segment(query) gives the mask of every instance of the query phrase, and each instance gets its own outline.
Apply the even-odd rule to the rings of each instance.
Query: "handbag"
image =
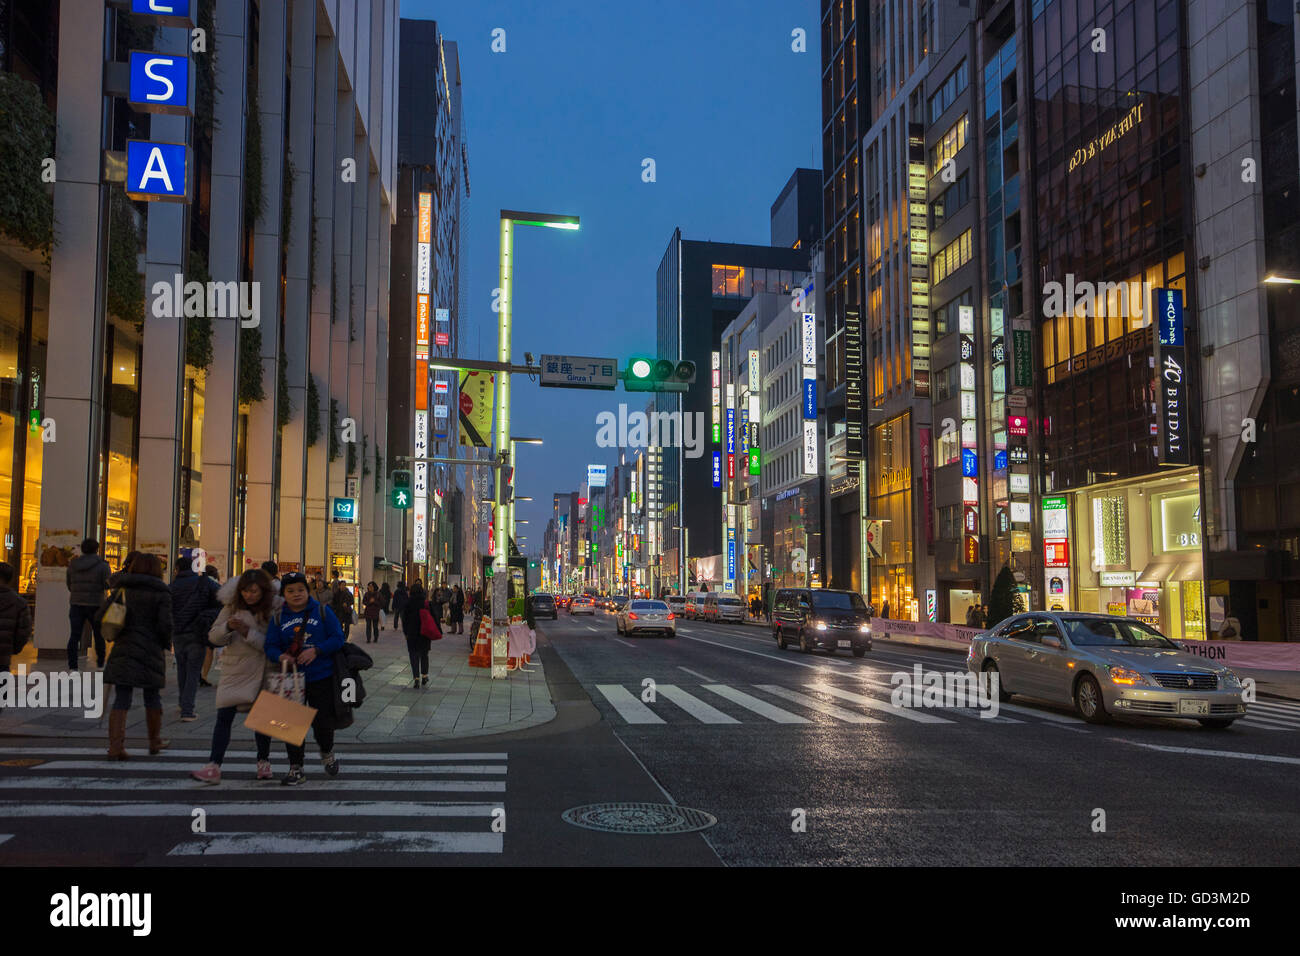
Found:
[[[112,643],[124,627],[127,611],[122,589],[118,588],[110,597],[100,613],[100,628],[102,636],[107,643]]]
[[[303,695],[301,675],[294,664],[291,673],[287,670],[291,665],[282,661],[280,674],[268,678],[268,686],[277,677],[278,693],[265,689],[260,692],[245,720],[245,726],[251,730],[298,747],[302,746],[308,730],[316,717],[317,711],[288,695],[290,686],[296,687],[299,695]]]
[[[431,641],[439,640],[442,638],[442,634],[432,614],[425,606],[420,609],[420,616],[421,626],[420,631],[421,635]]]
[[[262,693],[268,693],[283,697],[299,704],[305,704],[305,688],[301,673],[297,669],[296,664],[292,665],[292,671],[287,670],[290,665],[282,663],[280,673],[270,673],[266,678]]]

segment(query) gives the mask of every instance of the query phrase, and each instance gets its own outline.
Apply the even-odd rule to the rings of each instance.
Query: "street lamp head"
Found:
[[[575,231],[580,228],[580,220],[578,216],[508,210],[502,209],[500,215],[501,220],[507,220],[519,225],[527,225]]]

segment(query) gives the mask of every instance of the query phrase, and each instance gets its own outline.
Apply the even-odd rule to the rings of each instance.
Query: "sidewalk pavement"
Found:
[[[431,644],[428,687],[414,689],[404,637],[389,628],[380,632],[379,643],[364,644],[364,625],[352,627],[351,640],[372,655],[374,666],[361,675],[367,694],[365,702],[355,713],[354,725],[336,734],[340,743],[399,744],[422,740],[448,740],[521,730],[550,722],[556,714],[539,656],[524,669],[512,671],[505,680],[491,680],[489,668],[469,668],[469,623],[464,634],[450,634]],[[107,735],[107,713],[97,719],[85,717],[81,709],[67,708],[6,708],[0,712],[0,735],[68,738]],[[200,687],[196,705],[198,721],[180,722],[175,667],[169,655],[166,687],[162,691],[164,707],[163,737],[193,745],[211,742],[215,713],[215,687],[220,675],[219,660],[208,675],[214,687]],[[13,659],[12,671],[25,662],[29,672],[63,672],[64,663],[55,658],[38,660],[32,647]],[[145,737],[143,701],[137,691],[128,717],[128,744]],[[235,742],[248,733],[237,715],[233,735]],[[111,692],[105,691],[104,709],[111,707]]]

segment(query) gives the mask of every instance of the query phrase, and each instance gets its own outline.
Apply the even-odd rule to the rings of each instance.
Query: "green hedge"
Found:
[[[309,373],[307,389],[306,431],[306,447],[312,447],[319,441],[321,429],[321,421],[319,399],[319,393],[315,381],[314,376]]]
[[[186,318],[186,363],[198,370],[207,370],[213,361],[212,326],[210,317],[203,315]],[[195,281],[206,284],[210,281],[206,258],[201,252],[192,249],[189,254],[186,281]]]
[[[239,334],[238,400],[242,404],[251,404],[265,400],[266,396],[262,381],[262,372],[260,364],[262,345],[262,332],[259,326],[240,328]]]
[[[29,249],[44,253],[48,261],[53,242],[54,210],[51,184],[42,182],[42,161],[54,156],[55,116],[47,107],[36,85],[12,73],[0,71],[0,156],[0,231]]]

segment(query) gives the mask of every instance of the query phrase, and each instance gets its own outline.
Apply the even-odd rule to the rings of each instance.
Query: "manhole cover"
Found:
[[[570,824],[597,831],[632,834],[665,834],[688,833],[708,828],[717,823],[715,816],[700,810],[664,804],[646,803],[601,803],[572,808],[562,813],[562,818]]]

